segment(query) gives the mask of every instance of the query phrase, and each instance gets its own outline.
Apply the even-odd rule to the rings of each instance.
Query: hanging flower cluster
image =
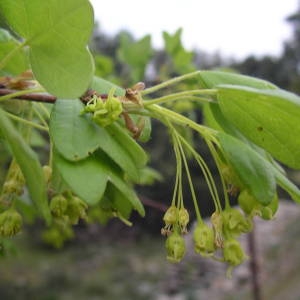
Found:
[[[189,212],[185,209],[182,188],[183,171],[185,171],[189,186],[197,220],[197,224],[193,230],[193,237],[194,249],[197,254],[227,263],[228,267],[228,275],[230,276],[232,269],[245,261],[247,257],[238,239],[241,234],[250,232],[253,228],[253,216],[259,216],[265,219],[272,219],[278,207],[278,200],[277,195],[271,203],[265,206],[260,203],[251,195],[249,191],[239,184],[233,171],[218,151],[217,144],[207,141],[208,146],[215,160],[217,166],[220,172],[224,193],[225,202],[222,206],[213,177],[208,167],[203,159],[200,155],[186,140],[179,132],[174,125],[167,122],[166,124],[169,128],[175,155],[177,168],[174,192],[171,204],[163,216],[164,226],[160,232],[167,237],[166,242],[167,259],[172,262],[177,262],[181,261],[185,254],[186,250],[185,241],[183,235],[187,232],[187,228],[189,221]],[[187,152],[196,161],[201,170],[208,185],[212,198],[215,207],[215,211],[210,218],[210,225],[203,220],[201,216],[195,191],[189,169],[187,158]],[[242,211],[238,209],[231,207],[228,194],[239,193],[238,201]]]

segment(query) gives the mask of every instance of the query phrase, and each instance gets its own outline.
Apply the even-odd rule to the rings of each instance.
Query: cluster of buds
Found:
[[[215,239],[215,244],[216,250],[221,250],[223,256],[221,260],[227,263],[229,267],[229,272],[234,267],[244,262],[247,257],[237,238],[243,233],[247,233],[252,230],[253,226],[252,220],[248,216],[244,216],[239,210],[234,208],[229,207],[220,212],[216,212],[212,215],[211,220],[213,227]]]
[[[92,118],[95,123],[102,127],[105,127],[111,124],[118,119],[123,110],[122,104],[119,98],[114,95],[115,89],[111,89],[107,97],[107,99],[103,99],[94,94],[88,102],[86,106],[83,111],[83,113],[91,113],[93,114]]]
[[[227,263],[229,267],[229,273],[232,268],[242,263],[247,257],[237,238],[242,234],[249,232],[252,228],[252,220],[246,214],[246,216],[238,209],[228,207],[223,210],[215,212],[211,217],[211,222],[212,226],[210,226],[201,220],[199,220],[193,232],[194,249],[196,253],[204,257],[210,257]],[[189,221],[189,216],[187,211],[184,207],[180,209],[173,205],[166,211],[163,218],[165,225],[162,229],[162,234],[167,236],[166,244],[165,244],[167,252],[167,259],[172,262],[180,262],[186,251],[185,241],[182,235],[187,232],[187,225]],[[222,257],[217,257],[217,253],[222,253]]]
[[[51,227],[45,230],[42,234],[42,238],[46,243],[51,245],[56,248],[61,248],[64,244],[65,241],[73,238],[74,237],[74,233],[72,229],[71,225],[62,218],[63,219],[54,219],[54,221]]]
[[[167,210],[164,215],[163,219],[165,224],[161,231],[162,235],[166,235],[167,237],[166,244],[165,244],[167,252],[167,259],[172,262],[179,262],[183,257],[185,253],[186,248],[185,247],[185,243],[184,239],[182,235],[187,233],[187,226],[189,222],[189,214],[187,210],[183,207],[179,208],[175,205],[171,205]]]
[[[86,203],[78,197],[73,195],[69,193],[66,193],[66,197],[64,194],[59,194],[53,197],[50,202],[50,209],[53,216],[53,222],[50,228],[46,229],[42,234],[42,238],[46,243],[50,244],[56,248],[61,248],[66,240],[73,238],[74,234],[72,226],[78,224],[79,220],[87,218],[87,209],[88,207]]]
[[[24,176],[23,175],[18,164],[14,161],[13,161],[9,169],[9,171],[6,179],[4,183],[2,188],[1,199],[12,198],[22,195],[24,190],[25,180]]]
[[[87,216],[86,213],[88,207],[86,203],[78,197],[76,196],[69,196],[69,194],[66,198],[63,194],[60,194],[53,197],[50,202],[50,209],[54,217],[61,218],[66,218],[68,219],[70,224],[75,225],[79,222],[80,219],[86,219]]]
[[[275,195],[273,199],[269,204],[264,206],[255,199],[247,190],[243,190],[239,195],[238,200],[239,205],[246,215],[247,215],[251,218],[255,217],[253,216],[258,216],[262,218],[262,219],[269,220],[273,219],[277,211],[278,207],[278,198],[277,194]]]
[[[172,233],[174,229],[175,228],[179,228],[180,233],[184,234],[187,233],[187,226],[189,222],[189,214],[187,210],[183,207],[179,208],[174,205],[171,205],[167,210],[164,215],[163,220],[165,224],[161,231],[162,235],[168,235]]]
[[[10,237],[15,235],[21,230],[22,224],[22,217],[19,212],[18,212],[12,207],[11,207],[0,214],[0,236],[5,237]]]

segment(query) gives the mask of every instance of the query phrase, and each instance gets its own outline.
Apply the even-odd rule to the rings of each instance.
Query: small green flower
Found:
[[[265,206],[259,203],[247,190],[243,190],[240,194],[238,198],[238,202],[240,206],[244,211],[247,214],[252,217],[256,216],[260,216],[263,219],[268,220],[273,219],[275,214],[276,214],[278,207],[278,198],[277,193],[274,197],[273,200],[269,204]]]
[[[43,231],[42,236],[43,241],[48,244],[58,249],[62,247],[64,244],[66,240],[71,240],[74,236],[74,232],[72,228],[68,223],[67,218],[62,218],[64,219],[55,219],[53,225],[49,228]]]
[[[0,235],[4,237],[7,237],[12,236],[16,234],[21,230],[22,224],[22,217],[15,209],[11,208],[0,214]]]
[[[175,206],[173,205],[168,208],[163,217],[163,219],[166,225],[175,225],[177,221],[178,217],[178,208]]]
[[[241,208],[245,213],[245,214],[249,215],[253,217],[255,215],[260,215],[260,213],[259,202],[248,192],[249,191],[245,189],[243,190],[242,190],[238,197],[238,201],[239,205]]]
[[[87,212],[88,206],[83,200],[82,200],[78,197],[74,196],[68,199],[68,204],[66,212],[66,215],[69,217],[70,223],[74,225],[78,223],[79,219],[86,219],[87,217],[86,210]]]
[[[107,99],[100,99],[102,98],[95,95],[93,97],[87,104],[82,113],[93,113],[92,117],[95,123],[102,127],[108,126],[118,119],[123,110],[122,104],[119,98],[114,96],[115,89],[113,87],[109,92]]]
[[[278,205],[279,203],[277,193],[271,202],[271,203],[266,206],[261,206],[261,218],[265,220],[269,220],[273,219],[278,209]]]
[[[64,215],[67,209],[68,205],[68,200],[61,194],[54,196],[50,201],[50,209],[54,216],[60,217]]]
[[[198,253],[203,256],[210,256],[214,253],[215,249],[215,245],[214,241],[215,241],[214,233],[213,229],[204,223],[198,223],[193,233],[194,247],[196,253]]]
[[[175,230],[175,231],[168,236],[165,244],[167,252],[167,259],[171,262],[172,262],[176,263],[181,261],[184,256],[186,249],[184,238]]]
[[[237,236],[243,233],[247,233],[247,232],[251,231],[252,227],[253,227],[252,223],[249,218],[245,218],[245,217],[239,210],[232,208],[227,208],[229,209],[225,209],[222,213],[223,219],[223,226],[224,230],[227,235]]]
[[[174,205],[173,205],[168,208],[163,217],[163,220],[165,224],[164,228],[162,228],[161,232],[163,235],[167,235],[171,232],[171,228],[178,222],[178,216],[179,212],[177,207]]]
[[[179,209],[178,216],[178,221],[181,231],[181,233],[187,233],[187,226],[189,222],[189,215],[188,211],[184,208],[183,207]]]
[[[244,262],[247,257],[244,252],[239,242],[239,241],[236,240],[232,238],[225,240],[224,243],[223,253],[224,259],[230,266],[236,266]]]
[[[18,195],[22,195],[23,193],[23,188],[24,184],[15,179],[11,179],[4,182],[3,187],[2,194],[9,195],[14,194]]]

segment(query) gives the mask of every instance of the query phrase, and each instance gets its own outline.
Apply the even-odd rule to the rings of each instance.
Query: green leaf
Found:
[[[221,132],[217,136],[220,143],[221,149],[224,156],[245,188],[263,205],[268,205],[274,197],[276,192],[276,183],[275,178],[271,164],[246,144],[235,138],[225,133]]]
[[[125,89],[122,88],[113,83],[96,76],[94,76],[92,82],[90,86],[90,88],[96,91],[101,94],[108,94],[111,89],[113,88],[117,89],[115,91],[115,95],[118,96],[124,96],[125,94]]]
[[[109,176],[109,180],[124,196],[132,205],[138,212],[141,216],[144,216],[145,214],[144,208],[142,204],[133,189],[131,185],[127,182],[126,182],[119,176],[115,173],[114,172],[110,172]],[[103,157],[102,159],[100,155],[100,159],[103,160]]]
[[[53,142],[58,152],[66,159],[73,161],[85,158],[95,151],[100,146],[101,140],[101,133],[104,131],[90,119],[88,115],[82,115],[81,113],[85,106],[78,100],[62,100],[60,99],[55,102],[51,115],[50,122],[50,134]]]
[[[251,88],[232,86],[220,86],[218,89],[218,99],[222,113],[241,133],[254,143],[268,151],[275,158],[285,164],[293,168],[300,169],[300,139],[298,138],[300,135],[300,98],[294,94],[279,90],[259,90]]]
[[[32,150],[23,138],[19,133],[14,127],[11,122],[7,117],[4,111],[0,108],[0,127],[3,138],[7,141],[11,149],[13,155],[21,169],[23,174],[25,178],[29,193],[32,200],[41,214],[45,219],[47,223],[50,223],[51,219],[50,211],[48,205],[46,186],[44,178],[44,174],[36,153]]]
[[[165,45],[165,49],[168,54],[172,56],[173,55],[175,54],[183,48],[181,41],[182,28],[180,28],[173,34],[175,35],[172,35],[165,31],[163,33],[163,37]]]
[[[132,42],[127,34],[122,34],[120,38],[120,47],[118,50],[117,54],[120,61],[130,66],[131,70],[130,74],[133,82],[141,81],[144,77],[145,70],[148,63],[153,53],[151,45],[151,36],[147,35],[141,39],[135,42]]]
[[[181,39],[182,32],[182,28],[180,28],[172,35],[166,32],[163,32],[163,37],[166,51],[170,56],[174,65],[174,70],[180,74],[185,73],[191,72],[194,70],[193,61],[194,54],[193,53],[193,52],[186,51],[182,44]]]
[[[149,167],[146,167],[142,169],[141,168],[140,177],[138,184],[143,185],[152,185],[157,181],[162,181],[163,179],[163,177],[161,173],[154,169]]]
[[[233,73],[217,71],[200,71],[199,74],[200,85],[206,88],[214,88],[220,85],[227,84],[252,87],[258,89],[277,89],[277,87],[271,83],[267,81],[252,77]]]
[[[94,205],[100,201],[104,193],[109,176],[109,172],[107,172],[107,165],[106,165],[94,155],[92,155],[85,159],[77,162],[72,162],[65,159],[56,151],[54,153],[54,163],[61,175],[63,179],[70,187],[73,191],[77,195],[90,205]]]
[[[240,132],[225,118],[221,111],[218,103],[209,103],[204,105],[204,109],[203,110],[204,114],[205,122],[208,126],[216,130],[225,132],[240,139],[244,139],[244,138]]]
[[[281,172],[276,167],[272,165],[273,170],[276,180],[277,184],[284,190],[288,193],[295,202],[300,203],[300,191],[298,187],[294,184]]]
[[[28,61],[24,51],[21,48],[8,62],[1,71],[7,74],[12,75],[18,75],[29,68]],[[9,32],[1,28],[0,29],[0,57],[1,59],[5,57],[14,49],[20,45],[20,44],[21,43],[11,36]]]
[[[0,10],[7,22],[16,33],[25,39],[25,43],[29,46],[29,54],[31,66],[36,79],[51,93],[61,98],[76,98],[83,94],[88,87],[93,75],[93,60],[86,46],[93,29],[93,10],[88,0],[54,0],[43,2],[36,0],[25,1],[23,0],[1,0],[0,5]]]
[[[110,134],[120,145],[122,147],[127,150],[127,151],[136,165],[137,166],[141,168],[141,167],[145,166],[148,160],[148,156],[147,155],[141,146],[129,135],[127,131],[118,124],[114,123],[106,127],[107,130]]]
[[[108,56],[104,55],[96,54],[98,55],[94,55],[95,69],[95,75],[102,77],[107,77],[111,75],[114,71],[114,63],[112,58]]]
[[[101,205],[105,201],[104,205],[111,207],[115,210],[121,214],[121,216],[125,218],[125,219],[129,219],[131,213],[133,208],[133,206],[131,203],[130,199],[129,199],[119,190],[111,183],[108,183],[102,202],[101,200]]]
[[[126,147],[119,143],[115,136],[119,134],[108,132],[106,128],[99,127],[90,119],[88,115],[81,115],[84,105],[78,100],[58,100],[55,104],[51,115],[50,126],[50,134],[57,151],[66,159],[72,161],[77,161],[86,158],[93,153],[96,149],[100,148],[117,164],[124,170],[129,177],[135,181],[139,180],[139,172],[138,167]]]
[[[102,198],[108,182],[114,185],[128,200],[137,211],[143,216],[144,214],[144,210],[143,206],[133,190],[131,185],[123,180],[123,174],[108,156],[102,151],[98,150],[94,154],[83,160],[77,162],[73,162],[66,160],[56,152],[54,152],[54,162],[61,175],[64,180],[70,187],[73,191],[76,194],[90,205],[97,204]]]

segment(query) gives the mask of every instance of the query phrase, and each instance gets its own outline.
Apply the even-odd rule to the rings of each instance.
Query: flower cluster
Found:
[[[53,216],[53,221],[50,227],[43,232],[42,237],[45,242],[50,244],[57,248],[61,248],[66,240],[71,239],[74,235],[72,225],[77,225],[80,219],[87,219],[87,209],[88,207],[86,203],[78,197],[69,192],[66,192],[61,194],[56,195],[51,199],[50,204],[50,209]]]
[[[242,209],[249,217],[260,216],[262,219],[269,220],[273,219],[276,212],[277,212],[278,206],[278,198],[277,194],[269,204],[265,206],[260,203],[245,189],[239,194],[238,201],[239,205]]]
[[[115,89],[111,89],[107,97],[107,99],[103,99],[94,94],[91,99],[87,104],[82,113],[91,113],[93,114],[92,118],[95,123],[102,127],[108,126],[118,119],[123,110],[122,104],[119,98],[114,96]]]
[[[184,238],[181,236],[187,232],[187,226],[189,222],[189,214],[187,210],[183,207],[179,208],[175,205],[171,205],[167,210],[164,215],[163,219],[165,224],[161,231],[162,235],[167,235],[166,243],[167,255],[167,259],[172,262],[179,262],[183,257],[185,253],[185,245]]]
[[[19,212],[18,212],[12,207],[11,207],[0,214],[0,236],[3,237],[10,237],[15,235],[21,230],[22,224],[22,217]]]
[[[215,212],[211,217],[211,222],[212,226],[208,225],[200,219],[194,229],[193,234],[194,249],[196,253],[204,257],[210,257],[225,262],[229,265],[229,270],[234,267],[242,263],[247,257],[238,240],[237,239],[241,234],[249,232],[252,228],[252,222],[250,218],[244,215],[237,209],[229,207],[221,211]],[[162,229],[162,234],[167,236],[166,245],[167,255],[167,259],[172,262],[180,262],[184,256],[186,251],[185,241],[181,234],[187,233],[188,214],[185,208],[181,210],[182,214],[180,216],[180,210],[175,206],[170,206],[164,215],[164,221],[165,225]]]
[[[160,232],[167,236],[166,245],[167,255],[167,259],[172,262],[179,262],[184,257],[186,250],[185,241],[182,235],[187,232],[187,227],[189,220],[189,216],[185,208],[182,189],[183,169],[185,171],[194,206],[197,223],[193,231],[194,251],[199,255],[221,261],[228,265],[228,275],[230,275],[233,268],[245,261],[247,257],[238,239],[243,234],[250,232],[253,228],[253,216],[259,216],[265,219],[271,219],[276,212],[278,205],[278,199],[276,195],[271,203],[265,206],[253,197],[249,191],[244,188],[233,170],[227,163],[222,155],[216,149],[213,143],[208,142],[208,146],[214,158],[220,173],[224,195],[224,202],[221,202],[217,188],[213,177],[209,169],[201,155],[197,152],[172,124],[167,123],[170,129],[175,156],[177,164],[176,177],[173,197],[171,205],[165,213],[163,219],[165,225]],[[210,221],[210,225],[204,222],[201,216],[197,198],[193,184],[186,155],[188,153],[189,157],[194,159],[202,171],[206,181],[215,207],[215,211],[211,216]],[[229,195],[236,196],[239,194],[238,200],[241,210],[231,207],[229,199]]]

